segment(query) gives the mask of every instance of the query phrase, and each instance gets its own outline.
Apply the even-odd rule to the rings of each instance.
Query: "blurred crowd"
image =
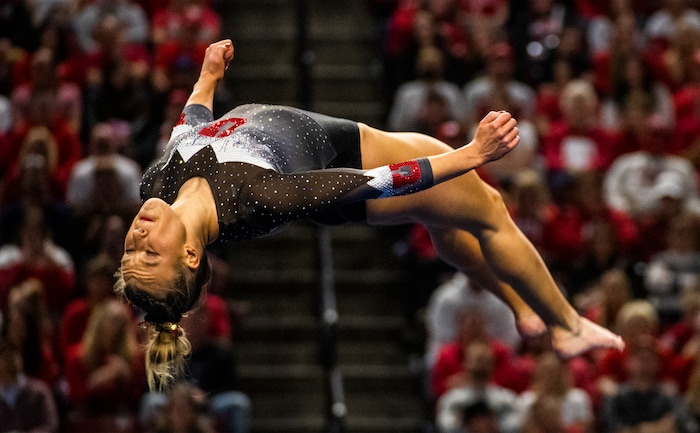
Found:
[[[500,433],[562,433],[621,432],[690,433],[700,431],[700,309],[700,197],[697,190],[700,161],[700,0],[364,0],[364,6],[373,14],[382,65],[387,129],[426,132],[456,147],[467,142],[479,120],[490,110],[509,110],[519,121],[521,144],[503,159],[479,169],[480,177],[502,193],[510,215],[541,254],[565,294],[582,315],[621,334],[627,345],[623,352],[596,351],[564,362],[553,356],[546,337],[522,342],[503,303],[439,260],[423,227],[411,227],[400,249],[413,289],[405,295],[408,317],[420,327],[424,391],[432,429],[439,432]],[[0,431],[246,432],[250,402],[238,389],[232,340],[233,313],[225,291],[230,269],[214,255],[215,276],[205,305],[182,323],[193,344],[189,381],[167,396],[145,392],[139,313],[113,298],[113,274],[121,258],[124,233],[139,204],[139,182],[144,169],[162,150],[189,94],[208,44],[224,36],[220,13],[224,0],[7,0],[0,2],[0,418]],[[232,98],[223,87],[217,90],[214,107],[231,107]]]
[[[139,185],[143,171],[162,150],[196,80],[206,47],[221,36],[220,4],[212,0],[9,0],[0,2],[0,312],[0,432],[29,432],[248,432],[249,400],[239,389],[232,343],[232,313],[225,292],[228,269],[222,261],[216,261],[218,279],[212,282],[206,304],[182,323],[193,344],[187,382],[169,395],[146,392],[140,312],[115,299],[112,287],[122,253],[125,233],[140,203]],[[223,88],[217,92],[217,102],[227,93]]]
[[[424,227],[413,226],[397,248],[407,265],[412,297],[407,304],[408,316],[425,335],[421,363],[426,398],[435,432],[637,432],[686,433],[700,430],[700,212],[698,190],[700,135],[700,2],[693,0],[644,1],[638,0],[480,0],[367,0],[366,5],[374,14],[382,53],[388,129],[431,134],[456,147],[468,142],[478,122],[490,110],[509,110],[518,121],[521,140],[517,148],[501,160],[478,169],[481,178],[501,192],[512,218],[541,254],[563,292],[582,315],[621,334],[627,346],[623,352],[600,350],[564,362],[553,356],[547,338],[522,342],[503,303],[465,276],[444,265],[437,257]]]

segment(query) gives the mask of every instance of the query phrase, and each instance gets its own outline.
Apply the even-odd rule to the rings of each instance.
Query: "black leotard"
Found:
[[[356,201],[418,191],[432,185],[432,174],[427,159],[366,171],[355,168],[327,168],[338,154],[336,143],[342,135],[355,134],[359,149],[359,138],[356,122],[342,121],[348,132],[333,131],[334,140],[314,118],[314,114],[288,107],[251,104],[235,108],[220,119],[214,120],[211,111],[200,105],[187,105],[162,157],[146,171],[141,187],[141,198],[159,197],[172,205],[181,186],[190,178],[201,177],[207,180],[215,199],[219,218],[219,241],[233,241],[265,235],[293,220],[321,215],[327,211]]]

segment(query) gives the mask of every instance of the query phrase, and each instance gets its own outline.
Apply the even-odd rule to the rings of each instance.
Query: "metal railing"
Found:
[[[324,433],[342,433],[346,431],[345,420],[347,411],[344,391],[342,374],[337,364],[337,329],[338,315],[336,304],[332,243],[329,228],[319,227],[317,231],[318,277],[318,300],[319,338],[318,347],[319,361],[324,371],[325,412]],[[296,0],[296,26],[295,63],[297,70],[298,101],[302,108],[313,111],[313,67],[315,60],[315,54],[309,41],[308,21],[308,0]]]

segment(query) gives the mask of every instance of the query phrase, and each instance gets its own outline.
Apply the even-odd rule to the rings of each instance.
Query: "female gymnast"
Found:
[[[507,112],[490,112],[480,122],[472,141],[456,150],[431,137],[415,133],[388,133],[360,123],[287,107],[254,104],[237,107],[215,121],[212,112],[214,90],[235,54],[231,40],[223,40],[208,46],[200,73],[163,156],[145,172],[140,192],[145,201],[130,226],[114,290],[146,313],[145,320],[150,334],[146,357],[149,387],[164,388],[180,374],[190,345],[178,323],[183,315],[197,306],[210,273],[205,247],[210,243],[243,240],[267,234],[292,221],[307,217],[323,224],[362,221],[376,225],[420,223],[427,227],[441,257],[500,296],[512,308],[519,330],[524,337],[549,332],[555,352],[566,359],[594,348],[623,348],[622,338],[579,316],[562,294],[536,250],[513,223],[498,192],[480,180],[474,169],[506,154],[519,143],[517,121]]]

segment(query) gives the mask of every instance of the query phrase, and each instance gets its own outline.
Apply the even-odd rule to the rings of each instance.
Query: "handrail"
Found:
[[[337,365],[337,325],[338,315],[336,305],[332,251],[332,243],[329,229],[325,227],[319,227],[317,233],[318,243],[317,247],[319,284],[318,289],[319,305],[319,340],[318,344],[319,360],[323,368],[324,375],[325,401],[325,418],[324,433],[342,433],[346,431],[345,424],[346,408],[342,374]],[[301,107],[309,110],[313,109],[313,86],[312,68],[315,60],[315,56],[309,42],[308,21],[308,0],[296,0],[296,47],[295,60],[298,76],[298,97]]]
[[[324,371],[324,380],[326,396],[326,415],[324,431],[328,433],[340,433],[345,431],[345,419],[347,412],[344,391],[342,374],[337,364],[337,330],[338,314],[336,306],[336,301],[334,279],[334,270],[332,256],[332,245],[330,231],[327,227],[319,227],[317,231],[318,235],[319,279],[319,358]]]

